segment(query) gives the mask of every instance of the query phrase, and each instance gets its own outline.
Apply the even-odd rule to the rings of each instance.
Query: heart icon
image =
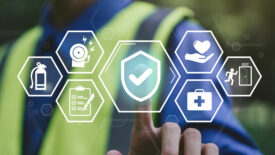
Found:
[[[195,40],[193,44],[194,48],[201,54],[204,54],[210,47],[210,42],[207,40],[206,40],[202,42],[198,40]]]

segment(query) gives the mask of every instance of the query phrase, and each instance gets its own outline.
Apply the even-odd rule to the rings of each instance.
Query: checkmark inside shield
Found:
[[[147,68],[142,74],[138,76],[138,77],[133,74],[130,74],[129,77],[130,81],[136,85],[137,86],[141,85],[145,80],[149,78],[152,73],[152,69],[151,68]]]

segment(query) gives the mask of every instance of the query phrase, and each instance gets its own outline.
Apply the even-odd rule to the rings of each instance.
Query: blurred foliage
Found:
[[[255,140],[265,154],[275,154],[273,147],[275,146],[274,140],[275,136],[273,132],[275,128],[275,115],[273,112],[275,109],[274,104],[274,99],[273,95],[275,91],[275,63],[275,48],[274,43],[275,11],[273,8],[275,5],[275,1],[267,0],[232,0],[228,1],[216,0],[209,0],[205,1],[199,0],[149,0],[161,6],[170,7],[186,6],[190,8],[195,12],[196,18],[202,26],[213,31],[224,50],[224,58],[229,55],[247,55],[252,56],[263,76],[263,78],[250,100],[244,99],[235,102],[234,111],[242,123]],[[41,16],[41,11],[43,7],[44,1],[22,0],[2,0],[0,3],[0,44],[13,40],[25,31],[38,23]]]
[[[251,56],[257,65],[263,76],[263,78],[256,90],[253,96],[254,99],[261,99],[270,103],[274,102],[273,92],[275,92],[275,71],[274,73],[275,65],[275,45],[272,41],[275,39],[274,35],[275,19],[273,16],[275,15],[275,10],[271,7],[275,5],[275,1],[267,0],[232,0],[228,1],[214,0],[200,1],[202,0],[151,0],[154,2],[162,6],[171,7],[185,6],[192,9],[195,13],[195,18],[199,21],[201,25],[208,29],[212,30],[219,41],[225,53],[222,58],[231,55],[247,55]],[[270,91],[265,91],[267,87]]]
[[[273,6],[275,6],[275,1],[267,0],[232,0],[228,1],[214,0],[200,1],[202,0],[172,0],[168,1],[164,0],[152,0],[162,6],[178,7],[179,6],[186,6],[190,8],[195,12],[195,16],[202,26],[213,31],[220,43],[225,53],[223,58],[230,55],[247,55],[252,57],[263,76],[261,81],[253,94],[252,98],[234,99],[234,112],[240,121],[256,142],[264,154],[275,154],[274,148],[275,144],[274,140],[275,138],[275,112],[274,98],[275,86],[275,58],[275,47],[273,42],[275,39],[274,35],[275,19],[274,17],[275,13]]]
[[[37,24],[40,18],[40,14],[43,6],[44,1],[24,0],[0,0],[0,31],[0,44],[10,41],[14,39],[24,32],[27,28],[28,29]]]
[[[234,112],[248,132],[250,133],[257,144],[261,149],[264,154],[269,155],[275,154],[275,148],[274,150],[275,143],[274,138],[275,140],[275,133],[274,135],[275,127],[275,106],[268,105],[267,103],[260,101],[257,100],[252,102],[248,102],[247,104],[242,106],[234,107]]]

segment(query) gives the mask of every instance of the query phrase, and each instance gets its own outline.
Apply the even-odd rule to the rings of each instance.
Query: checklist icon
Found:
[[[70,88],[69,95],[69,112],[70,116],[90,116],[91,114],[91,103],[95,96],[94,93],[91,93],[91,89],[90,88],[86,88],[80,85],[74,88]]]

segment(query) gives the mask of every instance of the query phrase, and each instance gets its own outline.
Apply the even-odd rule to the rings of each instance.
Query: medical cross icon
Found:
[[[194,102],[198,104],[199,107],[201,107],[203,102],[204,104],[205,102],[204,98],[203,100],[201,96],[200,97],[199,95],[197,100],[196,98]]]
[[[183,116],[187,122],[195,122],[199,123],[204,122],[212,122],[212,120],[216,114],[217,110],[223,101],[222,98],[218,92],[212,80],[206,79],[187,79],[180,92],[176,98],[175,101],[180,110],[183,115]],[[215,97],[215,101],[214,99],[212,103],[213,96]]]

